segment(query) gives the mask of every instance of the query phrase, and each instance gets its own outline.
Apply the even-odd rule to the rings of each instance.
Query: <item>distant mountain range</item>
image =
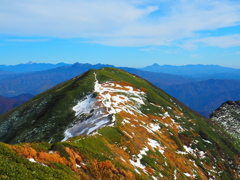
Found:
[[[29,93],[35,95],[40,93],[47,89],[48,89],[60,83],[85,72],[91,69],[100,69],[104,67],[115,67],[111,65],[99,64],[94,65],[88,64],[84,64],[76,63],[70,66],[66,66],[50,69],[51,70],[33,72],[23,73],[19,73],[13,76],[4,78],[5,79],[0,80],[0,94],[6,96],[14,96],[25,93]],[[147,72],[132,68],[120,68],[122,69],[139,76],[144,78],[153,83],[161,87],[165,87],[174,84],[180,84],[184,83],[193,82],[195,79],[174,75],[161,73]]]
[[[20,74],[18,73],[12,72],[1,70],[0,71],[0,80],[6,79],[9,78],[15,77]]]
[[[156,62],[155,64],[141,68],[137,68],[140,70],[145,71],[154,72],[184,76],[189,76],[194,78],[207,79],[240,79],[240,69],[236,69],[227,67],[223,67],[218,65],[203,65],[199,64],[195,65],[185,65],[181,66],[165,65],[158,65]],[[21,73],[25,72],[42,71],[65,66],[71,66],[74,64],[60,63],[55,64],[45,63],[35,63],[29,62],[31,63],[12,65],[0,65],[0,74],[1,76],[3,72],[6,73]],[[97,67],[102,67],[103,64],[98,64],[94,65],[86,63],[76,63],[82,66],[83,70],[87,71],[88,70],[94,66],[96,69],[100,69]],[[106,67],[113,67],[115,66],[105,64]]]
[[[25,72],[42,71],[58,67],[66,66],[70,66],[72,64],[60,63],[55,64],[47,63],[36,63],[30,62],[25,64],[9,65],[0,65],[0,70],[12,72],[19,73]]]
[[[0,96],[0,114],[2,114],[9,111],[10,110],[20,105],[29,100],[34,96],[30,94],[23,94],[16,96],[12,97],[8,97]]]
[[[211,80],[207,80],[198,82],[189,83],[178,85],[173,85],[166,87],[168,88],[163,88],[166,92],[170,94],[186,105],[190,107],[194,110],[198,112],[208,118],[212,111],[219,107],[222,103],[229,100],[236,101],[240,99],[240,81],[238,80],[227,80],[209,79]]]
[[[123,67],[119,67],[119,68],[131,73],[139,76],[147,80],[157,86],[165,90],[165,91],[193,109],[208,118],[212,111],[218,107],[224,102],[228,100],[237,101],[235,100],[240,100],[240,95],[239,91],[240,87],[240,69],[228,68],[215,65],[197,65],[175,66],[166,65],[162,66],[156,64],[139,69]],[[55,64],[57,65],[47,64],[41,64],[34,63],[30,64],[24,64],[12,66],[1,66],[6,68],[0,71],[0,95],[8,97],[15,96],[26,93],[36,95],[60,83],[76,76],[91,69],[100,69],[104,67],[115,67],[111,65],[101,64],[92,65],[88,64],[76,63],[72,65],[63,63]],[[30,67],[35,72],[29,72],[19,73],[24,70],[29,71]],[[40,70],[44,68],[51,68],[47,70]]]
[[[240,69],[229,68],[227,67],[223,67],[216,65],[200,65],[202,64],[194,65],[177,66],[165,65],[159,65],[155,63],[154,65],[143,67],[145,68],[140,68],[141,70],[153,72],[158,72],[172,74],[185,76],[189,76],[197,78],[207,78],[207,79],[211,78],[215,78],[219,79],[220,78],[225,79],[229,77],[231,77],[230,79],[236,78],[240,78]],[[238,74],[238,77],[235,77],[236,74]]]

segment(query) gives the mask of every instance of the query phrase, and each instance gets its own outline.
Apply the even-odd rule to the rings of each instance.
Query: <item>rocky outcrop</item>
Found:
[[[211,117],[211,119],[218,123],[229,133],[236,137],[236,138],[240,139],[240,101],[228,101],[224,103],[219,107],[219,108],[214,111],[213,112],[210,117]]]

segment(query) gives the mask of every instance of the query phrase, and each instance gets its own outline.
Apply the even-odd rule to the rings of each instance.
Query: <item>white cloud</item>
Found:
[[[49,1],[45,0],[14,0],[8,1],[0,0],[0,33],[21,36],[53,37],[64,38],[70,37],[75,38],[86,38],[85,41],[116,46],[141,46],[166,45],[168,46],[176,44],[176,42],[185,38],[196,39],[201,37],[200,31],[207,30],[213,30],[224,27],[236,26],[240,21],[240,3],[229,0],[174,0],[170,1],[164,0],[104,0],[70,0],[66,1],[62,0],[53,0]],[[217,40],[212,38],[206,38],[199,41],[212,45],[223,47],[217,43],[222,43]],[[190,43],[181,46],[195,46]],[[232,37],[232,45],[234,44]],[[239,43],[235,42],[236,46]]]
[[[157,7],[152,6],[148,6],[144,8],[137,8],[129,3],[123,1],[101,0],[103,1],[89,0],[71,0],[67,1],[59,0],[54,0],[48,1],[44,0],[40,1],[36,0],[27,0],[23,1],[14,0],[10,1],[0,1],[0,19],[1,33],[10,33],[20,35],[37,35],[42,36],[65,37],[85,37],[108,36],[114,36],[119,29],[126,24],[131,23],[157,9]]]
[[[240,46],[240,34],[235,34],[231,35],[221,36],[210,37],[195,39],[190,40],[186,41],[184,45],[181,46],[186,47],[196,47],[197,45],[197,44],[201,43],[207,46],[214,46],[223,48],[227,48],[231,47]]]

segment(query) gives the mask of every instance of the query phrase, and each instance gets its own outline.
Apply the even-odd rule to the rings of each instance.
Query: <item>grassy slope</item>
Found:
[[[75,118],[75,113],[72,109],[72,107],[77,104],[77,100],[81,99],[91,92],[93,91],[94,82],[95,80],[94,74],[90,71],[82,75],[60,84],[49,90],[33,98],[32,100],[13,110],[0,116],[0,121],[1,123],[6,122],[7,126],[9,128],[6,133],[6,126],[1,126],[0,131],[2,135],[1,140],[8,143],[12,143],[34,141],[58,141],[64,138],[63,133],[65,129]],[[12,124],[15,126],[11,128]],[[9,122],[6,121],[7,118]],[[34,130],[32,129],[37,128]]]
[[[120,70],[109,68],[105,68],[99,71],[96,71],[98,80],[102,83],[108,80],[129,82],[137,88],[146,89],[148,102],[142,110],[147,114],[153,114],[157,109],[150,105],[149,102],[159,104],[167,110],[167,107],[176,108],[184,113],[184,117],[178,120],[178,121],[186,130],[177,135],[176,133],[159,122],[159,126],[161,126],[169,132],[173,134],[171,137],[180,150],[188,139],[198,141],[198,143],[193,145],[196,148],[209,153],[209,157],[200,161],[194,157],[189,156],[189,158],[195,160],[198,166],[207,171],[201,162],[208,164],[216,160],[217,165],[222,164],[224,171],[220,176],[223,180],[230,177],[234,179],[231,169],[237,167],[236,163],[238,159],[237,155],[240,154],[240,146],[239,142],[233,141],[228,141],[231,137],[222,132],[222,134],[217,133],[218,129],[212,123],[207,121],[183,105],[174,104],[175,100],[165,93],[142,79],[138,77],[132,77],[132,75]],[[69,168],[64,166],[58,166],[54,169],[37,164],[30,163],[28,160],[19,157],[11,150],[1,144],[2,151],[1,156],[3,167],[2,173],[4,177],[19,177],[13,170],[15,165],[21,164],[20,170],[23,172],[23,175],[30,175],[35,178],[34,174],[29,166],[31,165],[33,169],[36,168],[36,172],[41,178],[45,173],[53,176],[57,179],[64,179],[66,172],[70,177],[66,179],[75,178],[77,173],[83,176],[99,178],[102,174],[99,174],[100,166],[99,162],[106,162],[100,167],[105,168],[107,162],[112,162],[110,170],[106,172],[105,177],[116,176],[116,172],[120,174],[124,178],[131,177],[134,179],[148,179],[148,176],[138,175],[129,165],[121,163],[116,159],[116,154],[113,150],[127,141],[131,141],[123,134],[122,120],[121,116],[117,116],[116,127],[104,127],[98,131],[100,135],[86,137],[73,137],[67,142],[55,143],[53,147],[58,151],[67,147],[74,149],[80,154],[87,168],[84,172],[69,172]],[[92,91],[93,85],[88,86],[87,82],[93,82],[94,75],[92,70],[85,82],[83,78],[75,78],[48,91],[33,99],[33,101],[44,98],[49,94],[53,97],[61,97],[62,101],[54,110],[60,111],[64,109],[65,103],[69,105],[68,99],[71,99],[74,95],[80,98],[85,95],[78,92],[88,91]],[[160,171],[154,159],[149,156],[143,156],[142,163],[154,169],[156,173],[160,173],[171,179],[174,166],[165,167],[164,171]],[[137,145],[136,144],[132,146],[128,146],[131,155],[135,153]],[[156,151],[149,151],[152,157],[161,157],[161,154]],[[179,173],[183,179],[187,178],[180,171]],[[206,143],[206,140],[212,141],[212,144]],[[47,119],[48,118],[44,113],[42,116]],[[233,164],[227,164],[231,160]],[[39,149],[38,145],[33,148]],[[44,151],[41,147],[39,151]],[[118,170],[113,171],[113,167]],[[47,147],[53,146],[48,144]],[[8,169],[8,166],[13,167]],[[191,119],[194,123],[190,122]],[[64,156],[64,150],[62,155]],[[222,159],[228,160],[223,161]]]
[[[240,142],[235,139],[229,135],[222,129],[216,124],[215,125],[211,122],[203,118],[196,113],[190,109],[183,105],[180,108],[184,114],[188,118],[182,118],[180,121],[188,131],[182,132],[183,136],[189,136],[194,139],[192,132],[191,134],[190,129],[194,129],[196,133],[201,136],[196,139],[200,142],[195,147],[203,151],[209,151],[213,154],[218,156],[222,156],[229,160],[231,159],[236,161],[236,155],[240,153]],[[102,70],[100,75],[105,74],[103,75],[116,78],[121,77],[121,80],[134,84],[138,88],[143,88],[147,90],[147,97],[148,101],[157,104],[159,104],[165,108],[172,105],[168,104],[174,99],[167,94],[159,89],[157,89],[149,83],[142,79],[137,77],[133,78],[132,79],[131,75],[119,70],[113,71],[106,70]],[[224,166],[226,167],[226,176],[231,176],[231,165],[227,164],[227,162],[224,162]],[[204,142],[204,140],[209,140],[214,143],[210,145]],[[195,123],[193,128],[193,124],[188,121],[189,119],[193,119]],[[220,164],[221,159],[217,159]],[[232,167],[237,165],[235,163]],[[180,104],[180,102],[174,101]],[[221,148],[221,151],[217,150]]]
[[[68,167],[63,165],[59,163],[57,163],[50,165],[53,167],[47,167],[42,165],[38,163],[33,163],[28,160],[25,158],[20,156],[14,151],[2,143],[0,143],[0,179],[9,179],[13,180],[14,179],[20,180],[33,179],[31,180],[38,179],[58,179],[67,180],[65,179],[73,180],[78,179],[77,175]]]

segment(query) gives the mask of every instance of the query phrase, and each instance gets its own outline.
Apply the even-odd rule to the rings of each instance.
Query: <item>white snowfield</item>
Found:
[[[82,100],[78,102],[76,106],[72,107],[75,112],[75,116],[80,120],[65,131],[65,138],[61,141],[64,141],[71,137],[82,135],[88,135],[101,127],[113,125],[115,121],[115,114],[124,111],[133,115],[137,113],[143,115],[144,115],[139,109],[139,105],[144,104],[145,98],[145,92],[139,90],[120,82],[118,83],[114,82],[107,82],[100,85],[96,77],[95,87],[94,88],[94,92],[97,93],[97,97],[93,97],[93,93],[87,96]]]

